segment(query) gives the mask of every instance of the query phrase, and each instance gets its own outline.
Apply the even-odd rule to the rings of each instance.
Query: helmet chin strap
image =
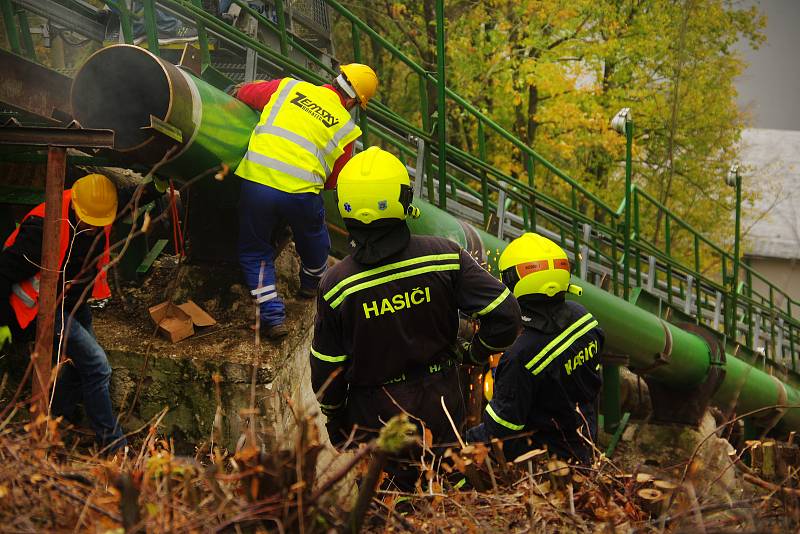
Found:
[[[420,217],[421,213],[420,209],[412,205],[409,205],[406,211],[407,215],[412,218],[416,219]]]
[[[336,79],[337,84],[345,91],[350,98],[358,98],[355,91],[349,82],[346,78],[342,72]]]
[[[567,293],[568,292],[577,296],[581,296],[583,291],[583,289],[579,286],[573,284],[569,284],[567,289]]]

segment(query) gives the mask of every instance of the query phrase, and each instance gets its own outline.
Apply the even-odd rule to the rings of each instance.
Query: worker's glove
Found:
[[[462,342],[463,363],[467,365],[483,365],[488,362],[489,357],[493,352],[481,343],[477,335],[476,335],[471,342]]]
[[[4,348],[8,344],[9,346],[12,342],[12,335],[9,326],[2,326],[0,329],[0,349]]]
[[[228,95],[234,97],[235,99],[237,95],[239,90],[243,86],[253,82],[244,82],[228,86],[225,91]]]
[[[159,179],[161,178],[153,177],[153,183],[155,190],[159,193],[165,193],[167,189],[169,184],[167,180]]]

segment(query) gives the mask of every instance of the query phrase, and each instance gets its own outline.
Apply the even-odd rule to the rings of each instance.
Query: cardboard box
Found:
[[[190,300],[184,304],[176,305],[167,301],[149,308],[151,319],[157,324],[159,332],[173,343],[178,342],[194,335],[194,327],[208,327],[216,324],[216,320],[203,310],[195,303]]]

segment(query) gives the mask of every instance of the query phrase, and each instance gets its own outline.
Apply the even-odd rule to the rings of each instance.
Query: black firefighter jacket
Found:
[[[392,415],[401,413],[400,408],[425,421],[437,443],[453,438],[440,403],[442,395],[458,426],[463,423],[464,409],[456,371],[451,365],[458,332],[459,311],[480,320],[480,330],[473,341],[494,349],[508,347],[516,338],[520,324],[520,310],[514,296],[455,242],[440,237],[412,236],[405,248],[374,265],[362,265],[349,256],[327,271],[320,284],[311,360],[312,385],[319,398],[321,409],[328,419],[377,431]],[[335,444],[342,436],[332,436]]]
[[[523,332],[512,346],[502,355],[496,370],[493,398],[485,410],[482,424],[467,431],[467,441],[488,441],[491,437],[506,438],[503,445],[506,456],[510,460],[534,448],[546,445],[550,451],[562,457],[588,461],[591,457],[591,449],[579,432],[589,439],[595,438],[597,423],[597,402],[601,385],[599,357],[603,347],[604,335],[593,316],[580,304],[567,301],[531,304],[523,297],[519,300],[522,307]],[[521,438],[507,439],[521,433]]]

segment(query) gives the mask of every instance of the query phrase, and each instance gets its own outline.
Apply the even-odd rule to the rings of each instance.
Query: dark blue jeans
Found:
[[[99,445],[113,451],[125,445],[126,441],[113,410],[109,390],[111,370],[106,354],[97,341],[92,326],[92,318],[90,308],[86,303],[79,307],[71,321],[68,320],[69,309],[65,310],[64,322],[68,323],[68,331],[64,332],[63,354],[72,361],[64,364],[57,380],[51,412],[55,415],[71,419],[75,416],[78,403],[82,401],[86,413]],[[54,357],[62,343],[62,323],[61,310],[57,310],[55,322]]]
[[[327,260],[330,248],[330,240],[325,221],[324,204],[321,195],[314,193],[287,193],[243,178],[240,197],[239,260],[245,279],[260,307],[260,315],[265,325],[282,324],[285,318],[284,304],[277,292],[274,265],[274,234],[281,231],[287,224],[291,229],[296,250],[301,260],[300,282],[303,288],[315,289],[327,267]]]

